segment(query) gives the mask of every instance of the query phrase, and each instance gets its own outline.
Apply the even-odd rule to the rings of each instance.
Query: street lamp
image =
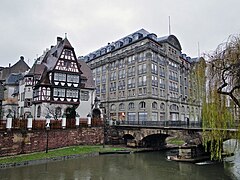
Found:
[[[51,126],[50,121],[51,116],[48,114],[47,115],[45,118],[46,118],[46,122],[45,126],[46,130],[46,153],[48,153],[48,135],[50,128],[50,124]]]
[[[100,106],[100,109],[102,109],[103,121],[103,148],[105,148],[106,139],[107,131],[106,125],[107,125],[106,115],[106,111],[105,113],[106,109],[101,102]]]

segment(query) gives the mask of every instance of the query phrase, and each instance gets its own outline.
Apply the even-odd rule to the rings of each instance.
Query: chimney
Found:
[[[9,67],[11,67],[11,63],[9,63]]]
[[[57,37],[57,46],[62,40],[62,38],[61,37]]]
[[[24,58],[23,56],[22,56],[20,56],[20,60],[22,60],[23,62]]]

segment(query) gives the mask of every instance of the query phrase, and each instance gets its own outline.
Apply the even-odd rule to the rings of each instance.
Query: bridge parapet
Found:
[[[202,126],[202,122],[198,121],[188,121],[190,122],[182,121],[118,121],[120,122],[115,124],[122,125],[133,125],[146,126],[150,126],[167,127],[176,127],[193,128],[201,128]]]

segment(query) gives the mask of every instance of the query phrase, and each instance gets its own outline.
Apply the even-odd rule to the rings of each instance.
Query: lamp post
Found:
[[[50,124],[51,126],[50,121],[51,116],[49,114],[44,118],[46,118],[46,122],[45,126],[46,130],[46,153],[48,153],[48,137],[49,133],[48,135],[50,128]]]
[[[106,138],[107,133],[106,124],[107,123],[106,118],[106,114],[105,110],[106,110],[102,103],[100,105],[101,110],[102,108],[103,122],[103,148],[105,148]]]
[[[27,129],[30,130],[32,129],[32,125],[33,117],[30,113],[27,117],[27,121],[28,119],[27,124]]]

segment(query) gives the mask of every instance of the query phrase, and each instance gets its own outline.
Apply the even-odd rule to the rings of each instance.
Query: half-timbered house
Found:
[[[67,38],[63,39],[58,37],[56,46],[52,46],[50,50],[46,51],[43,56],[39,58],[32,68],[29,75],[26,79],[26,85],[33,83],[33,98],[32,102],[34,107],[33,113],[36,119],[42,119],[48,114],[56,118],[60,118],[64,113],[68,116],[74,118],[76,114],[75,109],[79,106],[80,102],[81,75],[82,73],[73,48]]]

